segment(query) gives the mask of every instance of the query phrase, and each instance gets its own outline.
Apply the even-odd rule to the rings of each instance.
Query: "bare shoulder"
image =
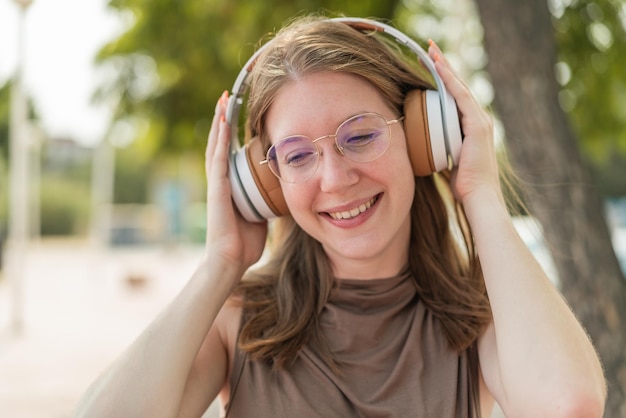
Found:
[[[236,342],[241,309],[232,301],[227,301],[220,309],[201,345],[189,373],[180,405],[179,417],[198,416],[207,409],[216,396],[227,392],[230,373],[232,367],[234,350]]]
[[[481,411],[482,418],[488,418],[492,416],[493,408],[494,410],[495,400],[491,392],[487,386],[481,371],[479,370],[479,399]]]
[[[487,418],[491,416],[495,401],[493,389],[499,380],[499,373],[497,365],[497,351],[495,343],[495,331],[493,323],[491,323],[480,338],[478,342],[479,364],[479,392],[481,408],[483,418]]]
[[[213,327],[219,335],[226,352],[227,358],[227,373],[226,378],[219,392],[219,397],[223,406],[230,397],[230,376],[234,367],[234,361],[238,335],[243,311],[241,300],[239,296],[231,296],[226,301],[218,314]]]
[[[237,337],[239,330],[243,308],[241,298],[238,296],[231,296],[226,301],[217,316],[214,325],[217,329],[224,345],[227,348],[229,356],[229,363],[232,363],[234,351],[237,341]]]

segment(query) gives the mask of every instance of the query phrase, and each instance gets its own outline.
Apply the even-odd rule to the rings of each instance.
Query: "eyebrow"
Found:
[[[387,120],[387,119],[382,113],[375,111],[369,110],[361,110],[346,117],[339,122],[334,129],[333,133],[322,135],[323,136],[331,135],[335,135],[338,128],[344,123],[350,119],[360,115],[369,114],[373,113],[378,114],[382,116]],[[311,139],[315,139],[309,135],[307,135],[300,133],[292,133],[294,134],[289,134],[281,136],[275,140],[277,141],[273,142],[271,137],[268,134],[267,136],[270,146],[277,142],[282,140],[287,138],[300,136],[301,137],[306,137]],[[402,115],[398,116],[393,116],[392,120],[401,117]]]

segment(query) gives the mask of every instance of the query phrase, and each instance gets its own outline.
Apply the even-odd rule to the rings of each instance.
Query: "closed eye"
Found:
[[[294,151],[287,154],[283,160],[284,164],[291,167],[297,167],[302,166],[306,164],[315,160],[315,156],[317,155],[317,151],[307,150],[300,151]]]
[[[379,130],[366,130],[368,131],[352,132],[349,136],[345,138],[343,142],[346,147],[352,148],[365,146],[371,143],[381,136],[382,132]]]

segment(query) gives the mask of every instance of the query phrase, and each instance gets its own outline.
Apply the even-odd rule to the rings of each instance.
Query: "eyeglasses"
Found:
[[[404,120],[404,116],[391,120],[386,120],[382,115],[375,113],[363,113],[352,117],[341,123],[334,134],[322,136],[315,140],[303,135],[296,135],[283,138],[271,146],[267,152],[266,157],[260,164],[267,164],[274,175],[285,182],[294,183],[302,182],[312,177],[319,164],[319,158],[323,153],[316,142],[326,138],[334,138],[337,152],[355,162],[370,162],[382,156],[388,148],[390,140],[390,125]]]

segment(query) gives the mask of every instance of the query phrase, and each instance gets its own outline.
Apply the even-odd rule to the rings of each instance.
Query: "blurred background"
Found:
[[[0,417],[68,417],[85,388],[151,320],[185,282],[201,257],[205,223],[203,151],[217,97],[231,86],[241,67],[263,38],[295,15],[312,12],[386,19],[424,45],[429,37],[439,43],[479,100],[497,117],[497,141],[520,177],[518,187],[526,208],[513,208],[520,233],[586,327],[602,357],[610,386],[607,417],[626,417],[626,189],[626,0],[530,0],[525,2],[488,0],[401,0],[351,2],[347,0],[185,0],[89,0],[0,0]]]

